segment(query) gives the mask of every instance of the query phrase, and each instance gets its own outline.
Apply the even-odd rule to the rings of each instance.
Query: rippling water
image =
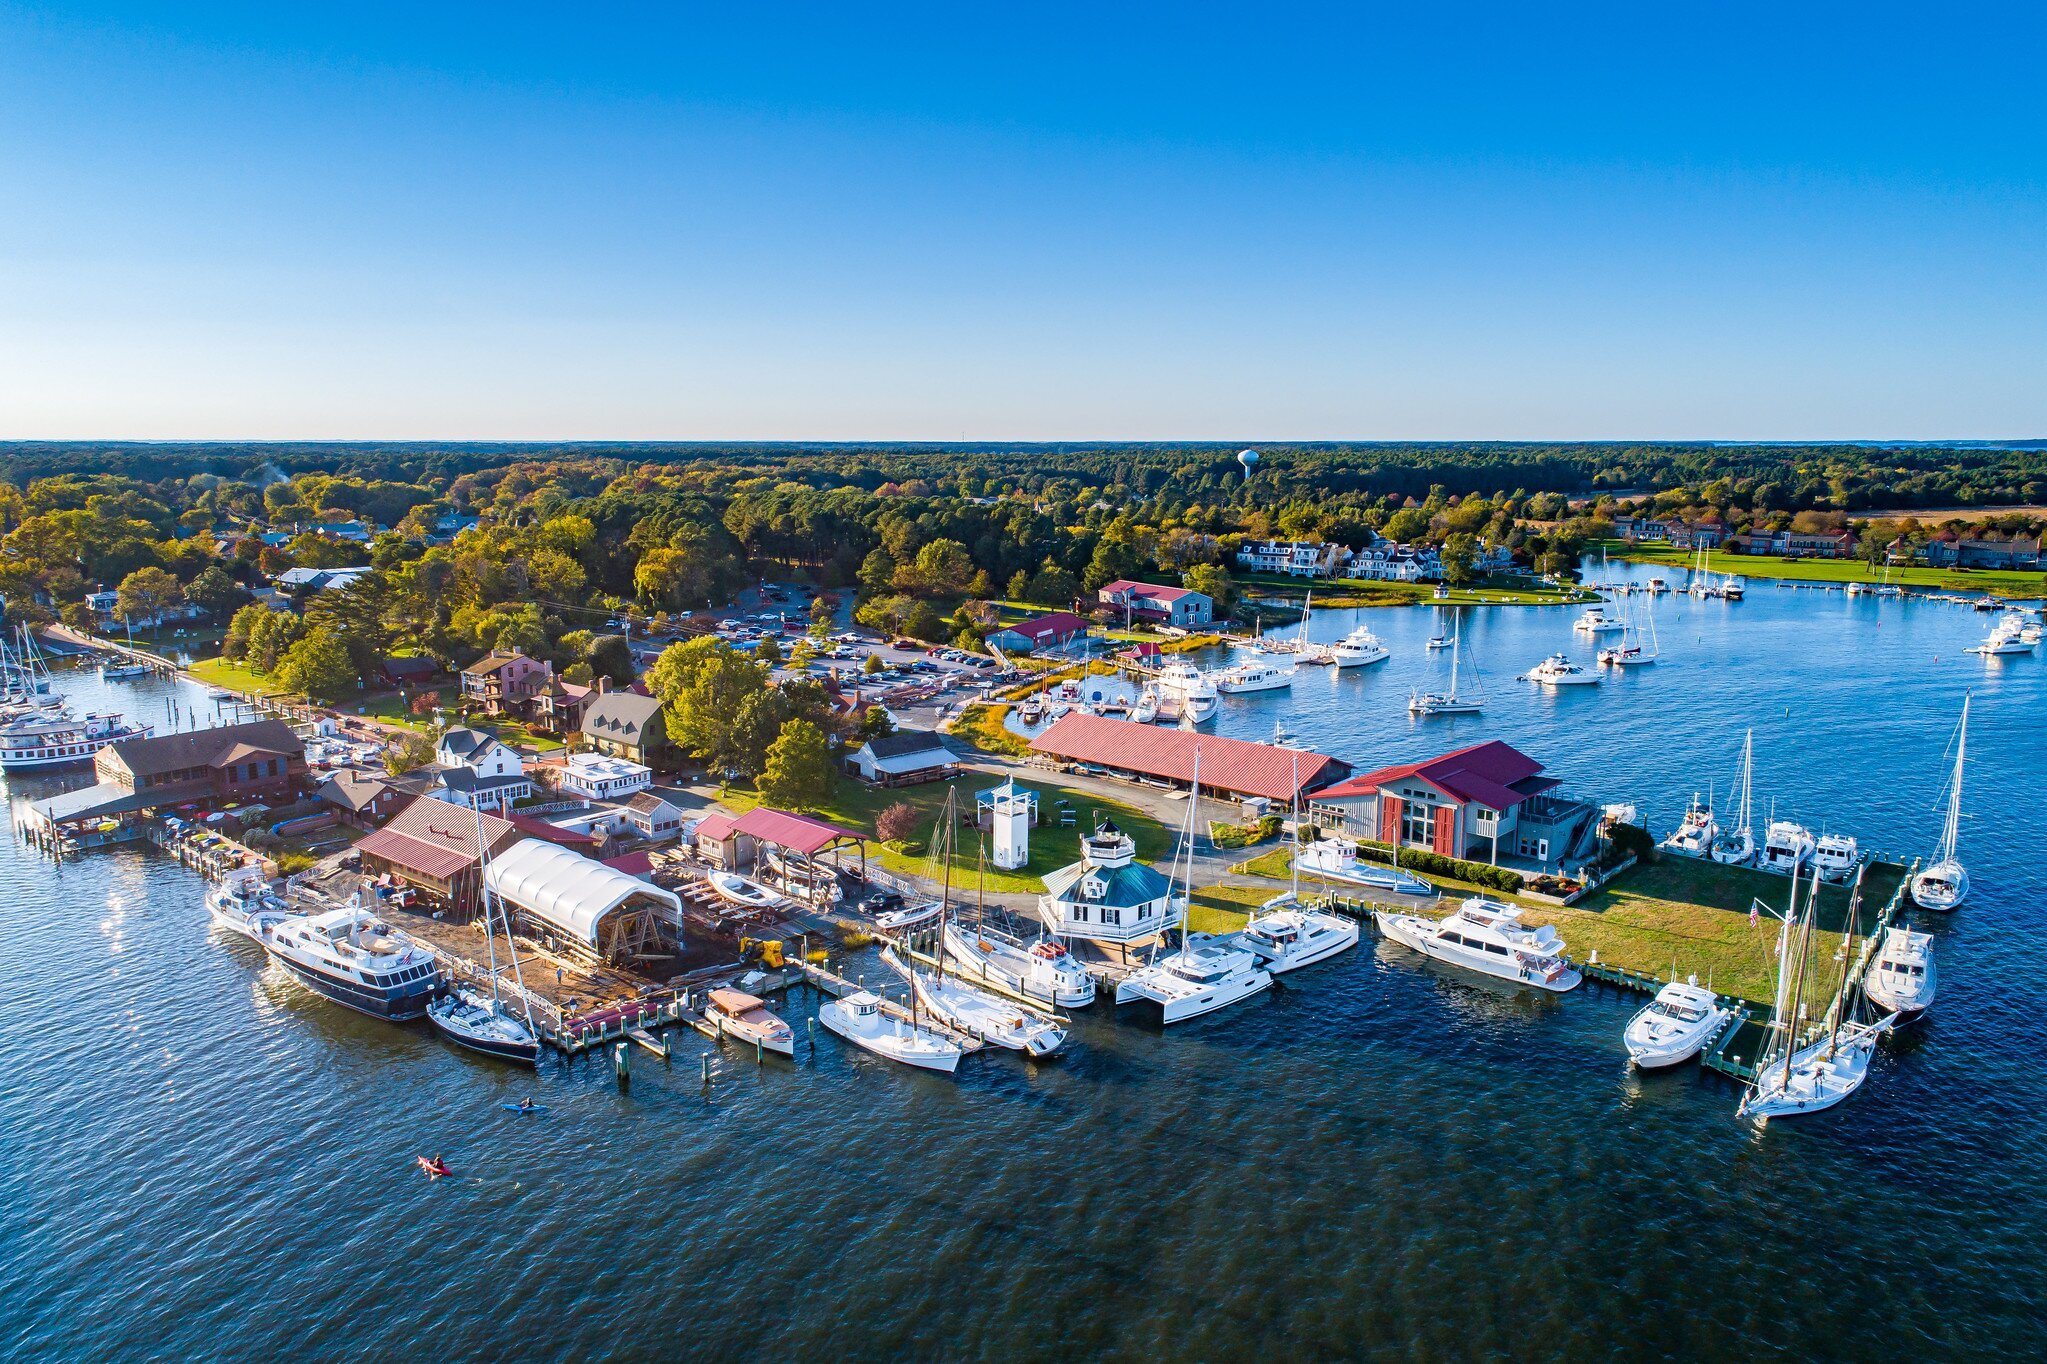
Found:
[[[1883,1050],[1867,1089],[1834,1113],[1754,1131],[1734,1122],[1735,1088],[1696,1070],[1631,1075],[1617,1037],[1636,1000],[1588,988],[1558,1001],[1487,987],[1373,943],[1236,1010],[1167,1033],[1084,1015],[1071,1058],[1040,1067],[982,1054],[951,1079],[907,1073],[823,1038],[795,1064],[754,1062],[684,1033],[672,1068],[639,1054],[626,1096],[595,1063],[546,1064],[536,1080],[312,999],[267,969],[255,947],[208,932],[197,879],[161,856],[131,849],[53,866],[12,841],[0,848],[0,1345],[10,1357],[665,1358],[746,1352],[899,1356],[1555,1356],[1915,1358],[2038,1353],[2047,1230],[2047,1085],[2040,1068],[2041,716],[2047,657],[1987,662],[1961,653],[1988,621],[1949,605],[1860,601],[1756,585],[1743,604],[1662,602],[1663,663],[1592,690],[1550,697],[1509,679],[1570,639],[1569,611],[1509,609],[1466,617],[1491,698],[1484,716],[1409,723],[1404,698],[1449,661],[1423,652],[1433,610],[1369,612],[1396,659],[1363,675],[1306,673],[1291,696],[1227,700],[1220,732],[1265,738],[1280,717],[1307,743],[1374,765],[1497,735],[1541,757],[1575,792],[1636,800],[1666,828],[1694,786],[1727,781],[1744,726],[1756,726],[1758,799],[1886,848],[1921,850],[1936,834],[1941,758],[1964,689],[1974,688],[1970,905],[1937,924],[1943,993],[1929,1020]],[[161,710],[165,683],[104,689],[132,711]],[[428,1185],[411,1159],[444,1152],[458,1177]],[[525,1119],[497,1107],[530,1090],[551,1110]],[[1329,612],[1312,632],[1342,634],[1353,614]],[[817,1001],[797,995],[787,1010],[803,1030]]]

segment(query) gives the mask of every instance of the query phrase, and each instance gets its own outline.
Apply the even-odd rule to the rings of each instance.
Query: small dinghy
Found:
[[[794,1058],[793,1029],[767,1008],[763,1000],[735,989],[719,988],[710,993],[705,1014],[720,1033],[743,1043],[755,1044],[764,1050]]]
[[[890,933],[899,933],[908,929],[924,926],[938,918],[941,908],[939,902],[928,902],[923,904],[903,905],[875,916],[875,922],[878,927]]]
[[[417,1164],[431,1181],[451,1175],[452,1171],[438,1156],[430,1158],[422,1156],[416,1158]]]
[[[1065,1045],[1066,1033],[1058,1024],[1017,1003],[1010,1002],[953,977],[920,971],[885,947],[881,960],[907,978],[924,1008],[935,1018],[985,1041],[1038,1058],[1055,1055]]]
[[[1730,1017],[1732,1011],[1720,1005],[1714,993],[1698,985],[1695,976],[1687,982],[1667,984],[1648,1005],[1634,1015],[1626,1027],[1623,1039],[1633,1064],[1646,1070],[1679,1064],[1697,1055],[1720,1031]]]
[[[951,1074],[956,1070],[963,1049],[958,1044],[936,1032],[882,1013],[880,997],[863,989],[847,997],[824,1003],[817,1015],[826,1028],[862,1049],[902,1064]]]
[[[730,903],[751,908],[771,907],[780,903],[781,898],[772,890],[736,873],[724,872],[711,872],[706,881],[718,896]]]

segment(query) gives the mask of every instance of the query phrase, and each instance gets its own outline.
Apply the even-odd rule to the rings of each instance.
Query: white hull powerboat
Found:
[[[1732,1016],[1732,1010],[1722,1007],[1713,993],[1697,985],[1695,978],[1686,983],[1671,983],[1631,1019],[1624,1032],[1624,1043],[1635,1066],[1651,1069],[1679,1064],[1695,1056],[1714,1039]]]
[[[1297,671],[1293,666],[1281,667],[1265,662],[1253,661],[1229,667],[1216,674],[1213,680],[1216,691],[1223,695],[1242,695],[1291,688]]]
[[[1270,987],[1272,974],[1258,965],[1255,954],[1229,943],[1198,934],[1187,935],[1180,948],[1135,971],[1118,984],[1115,1001],[1118,1006],[1137,1004],[1156,1007],[1163,1024],[1185,1022],[1247,999]]]
[[[1388,866],[1362,859],[1354,842],[1338,839],[1324,839],[1301,847],[1295,854],[1295,862],[1301,872],[1381,891],[1416,896],[1433,896],[1439,893],[1435,884]]]
[[[213,922],[261,944],[265,936],[292,914],[291,906],[270,890],[260,867],[245,867],[229,873],[207,891],[205,903]]]
[[[1791,821],[1772,821],[1767,830],[1759,865],[1763,870],[1786,874],[1795,874],[1814,858],[1815,841],[1809,830]]]
[[[1714,847],[1719,831],[1710,803],[1702,803],[1695,794],[1678,827],[1659,844],[1663,850],[1694,858],[1707,857]]]
[[[1198,724],[1213,717],[1219,707],[1219,695],[1214,684],[1199,668],[1184,662],[1168,663],[1160,672],[1155,682],[1161,695],[1177,698],[1182,719]]]
[[[1270,901],[1233,936],[1237,943],[1255,955],[1264,969],[1275,976],[1323,962],[1357,945],[1361,929],[1356,921],[1333,912],[1302,907],[1290,891]]]
[[[1390,650],[1368,627],[1360,626],[1329,649],[1329,660],[1339,669],[1363,666],[1386,661],[1390,658]]]
[[[761,999],[730,987],[711,990],[705,1009],[705,1017],[720,1034],[743,1044],[757,1045],[761,1050],[793,1058],[794,1050],[794,1033],[789,1024],[770,1011]]]
[[[1858,842],[1853,836],[1837,834],[1823,833],[1814,842],[1814,862],[1823,879],[1833,882],[1845,882],[1853,873],[1860,860]]]
[[[1605,615],[1602,607],[1594,606],[1589,608],[1574,621],[1573,629],[1579,633],[1595,636],[1625,630],[1625,622]]]
[[[1565,944],[1552,927],[1530,928],[1520,923],[1521,909],[1481,897],[1470,897],[1448,918],[1438,921],[1419,916],[1379,911],[1375,920],[1385,936],[1428,957],[1482,974],[1560,994],[1578,987],[1583,977],[1563,956]]]
[[[1583,686],[1596,685],[1602,680],[1597,673],[1589,671],[1562,654],[1554,654],[1522,676],[1524,680],[1547,686]]]
[[[1885,937],[1869,966],[1864,981],[1864,991],[1872,1003],[1907,1020],[1922,1014],[1933,1002],[1937,986],[1932,935],[1898,926],[1886,928]]]
[[[882,1012],[879,997],[864,989],[842,999],[830,1000],[819,1007],[818,1019],[829,1030],[862,1049],[904,1065],[951,1074],[955,1072],[963,1051],[959,1045],[941,1034]]]

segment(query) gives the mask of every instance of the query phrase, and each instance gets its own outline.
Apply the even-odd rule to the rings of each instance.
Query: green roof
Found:
[[[1105,895],[1084,903],[1126,908],[1150,903],[1168,896],[1171,882],[1151,867],[1134,861],[1117,868],[1103,868],[1081,861],[1053,871],[1043,878],[1048,892],[1055,899],[1079,901],[1077,894],[1069,895],[1068,891],[1075,891],[1083,876],[1092,872],[1106,881]]]

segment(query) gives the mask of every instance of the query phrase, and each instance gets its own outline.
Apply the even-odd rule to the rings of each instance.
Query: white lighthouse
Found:
[[[1031,793],[1018,790],[1012,781],[992,793],[991,814],[992,860],[997,869],[1012,870],[1023,867],[1029,860],[1029,832],[1033,805]]]

